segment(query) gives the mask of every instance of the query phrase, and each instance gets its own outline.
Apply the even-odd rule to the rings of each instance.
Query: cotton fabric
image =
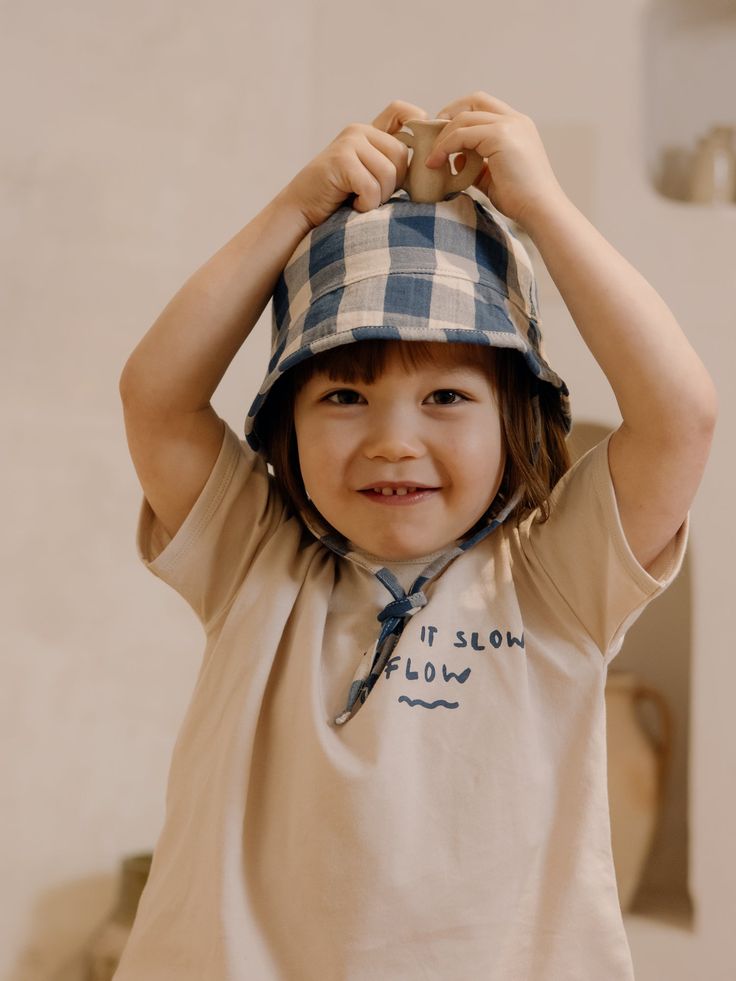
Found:
[[[568,387],[544,358],[536,282],[530,257],[504,217],[483,194],[480,200],[462,191],[439,203],[413,203],[404,189],[397,189],[386,202],[367,212],[358,212],[347,202],[302,239],[279,276],[273,293],[271,354],[266,375],[245,419],[244,433],[251,448],[261,449],[257,419],[279,377],[306,358],[330,348],[364,339],[398,339],[448,343],[461,342],[519,350],[534,377],[556,389],[569,432],[571,422]]]
[[[688,536],[689,516],[649,574],[636,561],[623,534],[608,465],[608,437],[581,458],[555,487],[546,524],[535,511],[517,529],[506,523],[450,563],[426,588],[429,601],[408,622],[371,696],[346,726],[334,725],[360,649],[375,640],[376,617],[386,604],[386,588],[366,567],[304,537],[298,519],[287,511],[261,456],[225,425],[222,448],[202,493],[172,540],[143,498],[136,539],[140,561],[186,600],[204,630],[205,648],[196,686],[174,750],[168,786],[166,817],[132,933],[115,981],[376,981],[630,981],[634,975],[617,896],[608,816],[604,695],[607,670],[634,619],[671,583],[681,566]],[[390,567],[406,589],[437,554]]]

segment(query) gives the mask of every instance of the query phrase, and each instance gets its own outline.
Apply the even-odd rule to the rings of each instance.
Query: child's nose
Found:
[[[405,458],[415,458],[424,454],[424,448],[421,435],[416,428],[410,425],[408,420],[397,418],[398,413],[391,413],[386,416],[375,418],[369,423],[363,442],[363,448],[365,455],[369,458],[382,458],[393,461]]]

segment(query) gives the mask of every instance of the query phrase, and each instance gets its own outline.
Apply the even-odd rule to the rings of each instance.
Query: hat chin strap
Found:
[[[318,534],[319,529],[304,515],[305,521],[312,532],[324,545],[339,555],[370,571],[390,593],[392,598],[376,616],[381,626],[379,636],[373,645],[361,655],[350,686],[344,710],[334,719],[335,725],[344,725],[365,701],[376,683],[409,620],[429,602],[423,588],[433,579],[455,558],[471,548],[501,525],[521,499],[522,492],[520,488],[495,518],[473,535],[452,545],[426,567],[406,592],[390,568],[369,562],[363,555],[351,551],[345,536],[333,534]]]

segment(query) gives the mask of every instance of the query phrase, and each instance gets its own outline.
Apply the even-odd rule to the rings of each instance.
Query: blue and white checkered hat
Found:
[[[278,279],[272,300],[272,354],[265,379],[247,415],[243,433],[253,450],[261,449],[256,418],[277,378],[299,362],[326,349],[363,339],[393,339],[474,343],[519,349],[533,374],[557,390],[570,429],[569,392],[564,382],[548,365],[543,355],[535,278],[530,257],[505,220],[465,191],[437,203],[413,203],[404,189],[397,189],[388,201],[369,212],[358,212],[347,202],[324,222],[312,229],[298,245]]]
[[[248,413],[244,436],[253,450],[263,450],[256,429],[259,414],[275,382],[294,365],[326,349],[365,339],[386,339],[473,343],[519,349],[534,377],[556,389],[568,432],[571,427],[568,387],[546,362],[542,351],[536,288],[531,259],[504,219],[468,193],[459,192],[438,203],[413,203],[405,189],[397,189],[387,202],[368,212],[357,212],[349,201],[308,233],[295,250],[278,279],[273,295],[272,354],[264,381]],[[468,550],[502,524],[520,500],[520,490],[494,514],[492,505],[478,530],[451,544],[420,573],[407,594],[390,568],[374,562],[331,528],[311,504],[300,513],[306,526],[325,547],[370,571],[393,596],[378,616],[381,627],[377,641],[359,658],[343,711],[334,720],[338,726],[348,721],[369,696],[409,619],[429,602],[423,588],[455,558]],[[542,436],[538,394],[531,396],[538,437],[533,452],[535,459]]]

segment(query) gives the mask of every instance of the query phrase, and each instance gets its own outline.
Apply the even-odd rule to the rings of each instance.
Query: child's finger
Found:
[[[372,126],[385,132],[392,133],[398,132],[408,119],[428,119],[428,113],[419,107],[410,103],[399,100],[394,100],[373,121]]]
[[[365,135],[368,141],[379,150],[381,154],[393,164],[395,169],[395,185],[391,188],[391,192],[402,183],[408,170],[409,158],[409,150],[408,146],[389,132],[385,132],[374,127],[365,130]],[[418,118],[413,115],[408,118]],[[403,123],[397,126],[397,131]]]
[[[472,148],[485,157],[489,156],[493,148],[493,124],[502,117],[488,112],[464,112],[461,118],[457,118],[444,127],[438,136],[432,149],[425,162],[430,167],[443,163],[449,154]]]
[[[357,210],[372,210],[388,200],[405,174],[406,166],[404,159],[407,148],[397,140],[386,136],[397,147],[387,146],[376,146],[372,141],[380,142],[381,133],[377,133],[369,139],[358,141],[355,146],[355,155],[363,166],[352,171],[351,176],[353,192],[357,194]]]
[[[445,118],[452,119],[461,112],[469,110],[484,110],[504,114],[513,114],[517,113],[511,106],[494,96],[482,91],[477,91],[449,103],[438,112],[436,118]]]

